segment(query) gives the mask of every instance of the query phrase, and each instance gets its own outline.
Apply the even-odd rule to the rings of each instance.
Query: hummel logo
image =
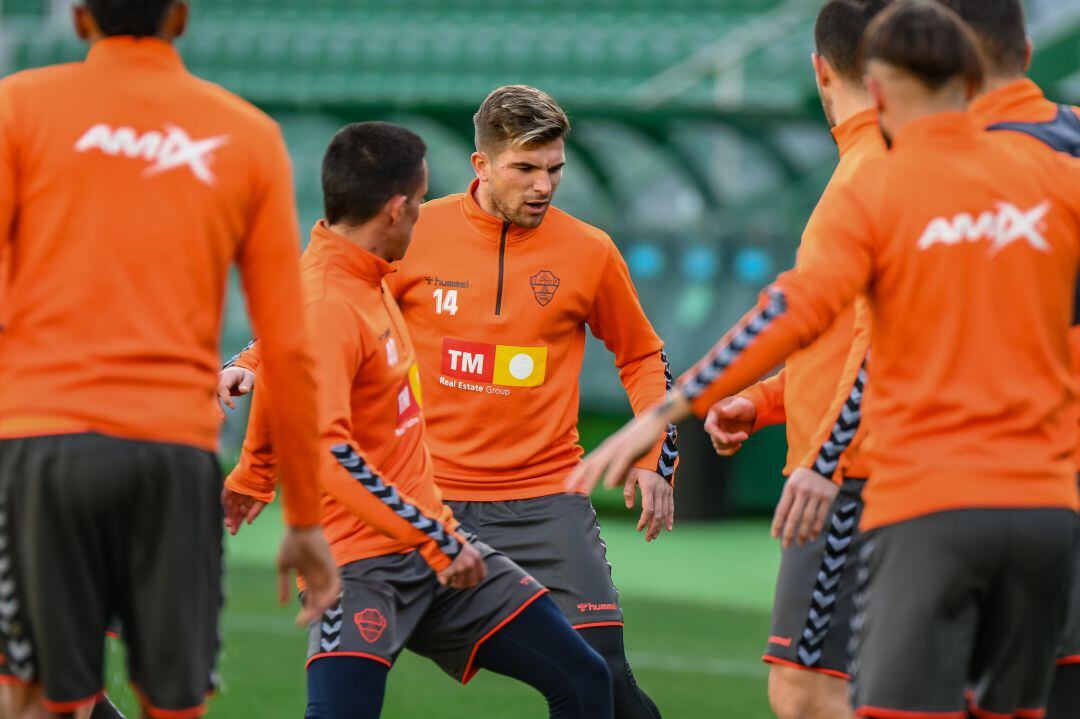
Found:
[[[917,243],[920,250],[925,250],[936,244],[954,245],[966,241],[990,240],[992,244],[988,254],[992,257],[1009,245],[1019,240],[1026,240],[1034,249],[1049,253],[1050,245],[1042,234],[1045,230],[1044,219],[1050,208],[1050,202],[1046,201],[1027,211],[1022,211],[1011,203],[998,201],[996,211],[985,211],[976,218],[968,213],[957,214],[951,220],[940,216],[931,221]]]
[[[98,124],[91,127],[75,144],[76,152],[85,152],[95,149],[112,156],[123,156],[133,159],[142,159],[156,163],[145,169],[142,175],[147,178],[181,167],[187,167],[199,180],[208,185],[214,185],[215,178],[209,167],[212,152],[229,142],[229,135],[221,135],[201,140],[194,140],[182,129],[170,124],[164,125],[164,132],[148,131],[139,136],[134,128],[126,127],[111,128],[108,124]]]

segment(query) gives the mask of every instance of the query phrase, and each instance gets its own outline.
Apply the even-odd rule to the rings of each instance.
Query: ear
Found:
[[[831,84],[833,77],[833,71],[827,60],[816,52],[811,54],[811,61],[814,71],[816,83],[821,88],[827,87]]]
[[[190,8],[186,0],[181,0],[174,3],[169,11],[162,29],[162,38],[168,40],[173,40],[182,36],[187,29],[190,13]]]
[[[1026,51],[1024,65],[1025,74],[1029,71],[1031,65],[1034,52],[1034,44],[1031,38],[1029,36],[1026,40]]]
[[[490,176],[490,161],[486,153],[479,151],[475,151],[471,156],[470,160],[477,178],[482,182],[487,182]]]
[[[867,90],[873,100],[876,111],[880,114],[886,109],[886,104],[884,95],[878,82],[872,77],[867,75],[864,80]]]
[[[100,34],[95,21],[89,9],[84,5],[80,4],[72,5],[72,20],[75,32],[79,39],[86,42],[93,42]]]
[[[387,212],[391,225],[396,225],[403,218],[405,211],[405,206],[408,201],[408,197],[399,194],[391,198],[384,207],[384,212]]]

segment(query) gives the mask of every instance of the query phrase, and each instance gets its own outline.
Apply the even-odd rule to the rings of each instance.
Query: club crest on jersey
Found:
[[[216,179],[210,168],[214,151],[228,143],[229,135],[220,135],[199,140],[193,140],[186,131],[174,125],[164,124],[164,131],[153,130],[140,134],[133,128],[124,126],[113,128],[103,122],[90,127],[75,144],[75,150],[80,153],[96,150],[110,156],[142,160],[155,163],[144,169],[143,177],[147,178],[180,168],[187,168],[199,180],[207,185],[214,186]]]
[[[546,306],[552,299],[560,284],[560,279],[552,272],[548,270],[542,270],[530,277],[530,284],[536,301],[542,306]]]
[[[1046,201],[1026,211],[1021,210],[1011,203],[1000,201],[996,203],[996,210],[987,210],[974,217],[971,213],[959,213],[951,218],[941,217],[932,219],[916,244],[921,251],[938,244],[955,245],[966,242],[990,241],[989,255],[992,257],[1008,246],[1022,240],[1038,251],[1050,252],[1050,245],[1043,234],[1046,229],[1045,217],[1050,208],[1050,202]]]

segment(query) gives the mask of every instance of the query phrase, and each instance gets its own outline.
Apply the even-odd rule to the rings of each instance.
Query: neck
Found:
[[[385,238],[378,232],[373,223],[369,222],[358,226],[350,226],[343,224],[329,224],[328,229],[377,256],[389,262],[395,260],[390,254]]]
[[[486,213],[504,222],[510,222],[496,206],[487,190],[488,184],[481,180],[474,194],[474,198],[481,209]]]
[[[980,92],[980,96],[988,94],[1020,80],[1025,79],[1027,75],[1010,73],[1008,74],[991,74],[986,76],[985,80]]]
[[[835,93],[832,98],[832,107],[833,119],[836,125],[842,124],[856,115],[865,111],[873,109],[874,105],[872,98],[866,91],[852,89],[843,90]]]

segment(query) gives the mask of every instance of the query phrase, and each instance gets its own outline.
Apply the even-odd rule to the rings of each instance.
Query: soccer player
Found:
[[[1011,131],[1031,137],[1036,151],[1050,149],[1080,158],[1080,108],[1057,104],[1047,99],[1039,87],[1026,76],[1032,54],[1032,45],[1026,34],[1023,6],[1019,0],[940,0],[967,22],[977,36],[987,69],[987,77],[982,93],[972,104],[970,110],[979,124],[993,131]],[[1069,615],[1063,640],[1057,655],[1057,669],[1047,715],[1048,719],[1064,719],[1080,716],[1080,564],[1073,571],[1074,581]],[[1080,361],[1080,328],[1074,328],[1070,334],[1074,363]],[[1080,449],[1075,457],[1080,471]],[[1080,362],[1073,369],[1080,375]]]
[[[873,375],[864,409],[874,432],[862,527],[871,533],[862,554],[853,677],[856,713],[861,716],[1042,716],[1065,616],[1078,501],[1070,455],[1077,442],[1077,418],[1067,339],[1080,260],[1080,173],[1075,165],[1053,153],[1032,153],[1022,138],[983,132],[964,109],[983,79],[975,40],[955,14],[936,3],[902,2],[883,12],[868,29],[866,55],[870,87],[890,153],[867,163],[842,187],[823,224],[820,251],[800,253],[795,271],[783,275],[764,293],[761,304],[683,379],[668,401],[607,440],[570,478],[568,489],[590,488],[606,473],[609,482],[619,480],[656,430],[737,391],[786,356],[816,339],[861,291],[869,296],[874,330]]]
[[[625,656],[622,613],[594,511],[587,496],[564,496],[562,482],[581,457],[577,431],[580,373],[587,327],[611,350],[635,412],[664,399],[669,383],[664,347],[644,315],[621,254],[607,235],[551,206],[565,163],[564,144],[570,121],[551,96],[528,86],[505,86],[489,94],[474,117],[476,146],[472,159],[477,178],[466,191],[424,204],[408,254],[387,281],[415,341],[436,480],[455,516],[492,547],[504,553],[546,587],[574,627],[609,662],[618,719],[652,719],[660,715],[650,698],[637,686]],[[675,432],[673,425],[657,433],[650,451],[633,469],[624,497],[633,506],[635,485],[641,489],[643,511],[638,524],[650,541],[673,524],[672,480],[676,461]],[[255,369],[254,359],[242,354],[236,369],[223,373],[222,385],[230,389],[253,380],[242,368]]]
[[[424,142],[412,132],[384,122],[348,125],[333,138],[324,158],[322,176],[326,218],[316,225],[302,261],[307,315],[314,339],[320,408],[326,429],[323,442],[337,460],[323,470],[361,486],[368,509],[363,515],[328,497],[323,506],[325,527],[345,585],[341,601],[311,626],[308,666],[308,719],[361,719],[379,717],[388,671],[404,647],[430,658],[464,684],[482,667],[518,679],[540,690],[548,700],[551,718],[598,719],[612,716],[610,680],[604,661],[571,628],[544,588],[505,556],[464,532],[441,500],[425,438],[417,357],[401,313],[384,283],[407,248],[428,186]],[[273,498],[273,446],[262,417],[266,391],[257,391],[241,462],[227,480],[227,493],[237,496],[228,521],[233,529],[258,506]],[[367,450],[371,465],[357,451]]]
[[[805,485],[804,491],[818,493],[828,514],[828,532],[804,543],[812,532],[804,530],[794,545],[795,523],[774,527],[784,538],[770,634],[764,660],[770,664],[769,693],[770,706],[779,719],[837,719],[851,715],[848,681],[848,650],[859,538],[856,531],[866,473],[865,462],[849,450],[841,487],[814,471],[824,435],[834,426],[835,414],[829,414],[849,353],[865,354],[869,339],[869,310],[862,296],[838,315],[829,329],[808,347],[792,355],[780,373],[712,406],[705,425],[720,455],[733,455],[752,432],[770,424],[786,421],[788,485]],[[818,14],[814,32],[817,52],[811,57],[824,111],[839,149],[840,161],[804,232],[801,253],[817,252],[821,226],[841,186],[870,159],[881,157],[886,152],[871,97],[863,81],[864,71],[859,54],[862,35],[873,18],[888,4],[888,0],[828,0]]]
[[[145,716],[175,718],[202,715],[204,698],[215,684],[223,544],[214,390],[222,305],[229,265],[239,262],[254,324],[265,342],[267,388],[281,401],[271,419],[280,437],[288,526],[278,562],[301,570],[312,587],[304,616],[317,615],[337,597],[339,584],[319,522],[319,494],[312,480],[318,459],[315,390],[301,306],[295,213],[287,154],[278,129],[270,119],[240,99],[187,73],[171,41],[184,31],[189,7],[174,0],[91,0],[73,10],[76,30],[91,46],[85,61],[24,72],[0,80],[0,256],[7,256],[0,342],[0,632],[4,645],[8,712],[52,715],[87,717],[102,690],[105,630],[114,617],[122,623],[130,678],[139,691]]]

